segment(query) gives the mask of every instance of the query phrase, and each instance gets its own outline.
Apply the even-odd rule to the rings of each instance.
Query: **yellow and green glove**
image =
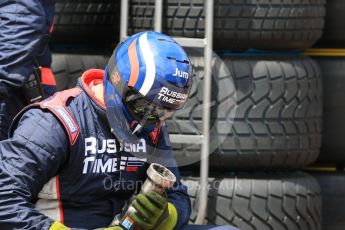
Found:
[[[175,227],[177,220],[177,213],[176,209],[172,204],[168,203],[166,196],[163,196],[153,191],[144,195],[139,193],[133,202],[132,201],[132,205],[136,210],[136,212],[131,213],[130,217],[135,223],[137,225],[144,230],[161,229],[167,230],[171,230]]]
[[[134,221],[137,226],[144,230],[173,230],[177,222],[177,211],[173,204],[168,203],[166,196],[163,196],[153,191],[144,195],[139,193],[132,203],[132,204],[136,211],[130,214],[130,218]],[[58,222],[54,222],[50,229],[51,230],[69,230],[69,228]],[[123,228],[119,226],[113,226],[102,229],[105,230],[123,230]]]

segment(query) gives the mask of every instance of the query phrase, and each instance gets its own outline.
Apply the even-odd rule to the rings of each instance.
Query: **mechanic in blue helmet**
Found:
[[[139,190],[142,183],[146,178],[146,170],[153,159],[161,159],[169,164],[169,168],[175,175],[177,179],[173,187],[163,195],[153,192],[137,196],[132,203],[136,211],[130,216],[139,229],[211,229],[215,227],[187,225],[191,210],[189,198],[185,187],[180,181],[179,173],[174,161],[172,150],[164,120],[171,117],[177,109],[181,109],[186,102],[192,84],[191,63],[185,51],[170,37],[156,32],[143,32],[131,36],[116,48],[105,70],[92,69],[85,72],[79,80],[77,87],[57,93],[52,97],[42,102],[30,105],[16,117],[11,129],[10,138],[0,142],[0,229],[90,229],[103,228],[121,230],[120,226],[108,227],[115,215],[119,214],[128,200]],[[234,229],[228,226],[221,226],[214,229]]]

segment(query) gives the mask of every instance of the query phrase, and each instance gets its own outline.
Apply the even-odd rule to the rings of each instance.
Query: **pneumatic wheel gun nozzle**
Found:
[[[166,190],[171,188],[175,182],[176,178],[174,174],[169,170],[165,167],[161,165],[156,163],[152,163],[149,167],[147,171],[147,178],[144,183],[140,190],[140,194],[147,194],[152,191],[154,191],[164,196]],[[129,201],[129,205],[126,205],[122,213],[116,216],[115,217],[110,226],[121,226],[123,229],[128,230],[141,229],[136,226],[134,221],[129,217],[131,213],[136,211],[134,207],[133,207]]]

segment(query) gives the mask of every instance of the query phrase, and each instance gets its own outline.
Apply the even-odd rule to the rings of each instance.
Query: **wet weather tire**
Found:
[[[225,57],[223,63],[213,67],[212,84],[211,112],[211,128],[210,132],[211,142],[210,168],[216,170],[252,169],[261,170],[299,168],[312,163],[318,158],[321,141],[322,109],[322,85],[319,67],[315,61],[306,57],[239,58],[233,57]],[[184,111],[177,112],[173,120],[168,122],[171,133],[180,134],[202,134],[201,108],[202,104],[202,96],[203,58],[192,56],[191,61],[196,67],[196,76],[191,95]],[[183,163],[193,156],[200,160],[200,145],[182,144],[174,144],[175,152],[179,161]],[[217,73],[219,66],[227,66],[229,74],[223,75]],[[236,92],[232,92],[231,78]],[[200,82],[196,81],[201,78]]]
[[[321,202],[320,188],[316,180],[312,177],[305,173],[299,172],[290,172],[278,173],[257,173],[247,174],[243,173],[225,178],[215,179],[210,179],[210,186],[208,201],[208,211],[206,219],[209,224],[215,224],[219,225],[228,224],[235,226],[242,230],[278,230],[282,229],[287,230],[321,230]],[[198,210],[199,193],[199,178],[187,178],[184,179],[183,183],[188,186],[188,192],[191,198],[192,210],[191,221],[195,221]]]
[[[241,49],[255,48],[258,49],[304,49],[310,47],[321,37],[324,25],[325,7],[326,0],[299,0],[295,1],[287,0],[254,0],[250,1],[244,0],[215,0],[214,7],[214,48]],[[168,0],[163,2],[164,7],[163,12],[163,32],[169,35],[204,38],[205,8],[202,0]],[[153,29],[154,9],[154,0],[131,0],[129,15],[129,32],[134,33]]]
[[[318,65],[312,59],[304,57],[268,58],[240,58],[226,57],[222,63],[217,63],[213,65],[212,88],[211,127],[210,134],[212,139],[210,161],[211,169],[223,170],[236,169],[257,169],[264,170],[290,168],[299,168],[314,162],[318,156],[321,142],[322,96],[322,84]],[[177,112],[172,120],[167,121],[170,134],[200,135],[202,128],[202,115],[203,59],[192,55],[191,59],[196,71],[196,75],[189,99],[184,110]],[[52,68],[57,80],[59,90],[75,86],[76,81],[86,69],[99,68],[104,69],[109,57],[100,55],[54,54]],[[173,144],[177,161],[181,165],[198,162],[200,158],[200,145],[182,144]],[[226,73],[220,73],[221,69],[227,67]]]

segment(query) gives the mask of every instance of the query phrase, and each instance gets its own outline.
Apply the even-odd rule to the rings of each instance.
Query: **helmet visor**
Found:
[[[130,115],[142,125],[146,126],[147,125],[155,125],[159,126],[167,119],[172,117],[176,110],[162,107],[152,102],[139,93],[132,89],[128,90],[124,99],[124,103]]]

